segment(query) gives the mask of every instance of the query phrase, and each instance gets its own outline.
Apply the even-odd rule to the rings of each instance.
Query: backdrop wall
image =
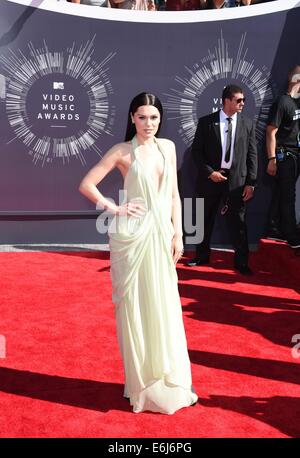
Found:
[[[196,178],[195,170],[189,152],[199,116],[221,108],[220,97],[223,87],[229,83],[236,83],[244,89],[247,99],[245,114],[256,119],[260,166],[260,181],[248,213],[251,245],[263,234],[272,181],[265,174],[265,157],[264,136],[268,111],[273,100],[285,87],[288,69],[299,62],[297,38],[300,18],[299,1],[281,0],[245,8],[191,12],[157,12],[121,11],[48,0],[22,1],[10,1],[0,0],[0,11],[0,243],[85,242],[90,244],[106,240],[96,232],[95,207],[79,194],[78,185],[84,174],[115,143],[124,139],[129,102],[138,92],[149,91],[159,95],[164,107],[164,122],[161,135],[173,140],[177,147],[181,197],[192,197]],[[100,187],[105,195],[118,199],[118,191],[123,187],[119,172],[114,172]],[[214,234],[215,245],[226,245],[229,241],[221,216]],[[297,213],[300,214],[300,204],[297,200]]]

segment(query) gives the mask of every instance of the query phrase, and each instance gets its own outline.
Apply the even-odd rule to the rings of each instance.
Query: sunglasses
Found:
[[[234,99],[235,102],[239,104],[239,103],[244,102],[245,104],[246,98],[244,97],[242,98],[240,98]]]

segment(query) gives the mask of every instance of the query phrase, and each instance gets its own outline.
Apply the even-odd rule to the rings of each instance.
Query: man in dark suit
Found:
[[[198,189],[198,196],[204,198],[204,239],[196,248],[196,257],[186,264],[190,266],[209,264],[210,250],[210,241],[217,212],[221,202],[223,201],[223,210],[226,214],[235,251],[234,266],[241,273],[247,275],[252,273],[248,265],[248,257],[249,253],[247,231],[245,220],[246,208],[245,203],[252,198],[257,177],[257,154],[254,123],[241,114],[246,99],[241,88],[234,85],[229,85],[224,88],[222,96],[223,109],[199,119],[198,125],[192,147],[192,154],[199,170]]]

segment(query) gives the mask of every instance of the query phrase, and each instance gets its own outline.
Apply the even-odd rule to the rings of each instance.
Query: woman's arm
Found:
[[[97,207],[109,211],[114,214],[119,214],[119,207],[112,202],[101,194],[101,192],[97,189],[97,185],[101,182],[108,173],[118,166],[122,155],[122,151],[119,144],[111,148],[104,156],[87,174],[80,183],[79,190],[82,194],[94,203],[97,204]]]
[[[127,215],[137,217],[139,217],[144,214],[145,210],[142,204],[130,201],[120,206],[116,205],[109,199],[102,195],[102,193],[98,190],[97,185],[104,179],[107,174],[115,168],[121,166],[123,153],[125,148],[124,144],[117,144],[109,150],[101,160],[87,174],[80,183],[79,190],[86,197],[97,205],[97,209],[102,209],[116,215]]]

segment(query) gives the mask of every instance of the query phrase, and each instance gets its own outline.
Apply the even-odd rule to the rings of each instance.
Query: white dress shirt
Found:
[[[230,169],[233,160],[234,148],[236,130],[237,120],[237,113],[236,113],[229,117],[233,120],[231,122],[232,126],[232,136],[230,156],[230,160],[229,162],[225,162],[226,147],[227,139],[228,123],[227,119],[229,116],[222,110],[220,110],[220,129],[222,149],[222,154],[221,169]]]

